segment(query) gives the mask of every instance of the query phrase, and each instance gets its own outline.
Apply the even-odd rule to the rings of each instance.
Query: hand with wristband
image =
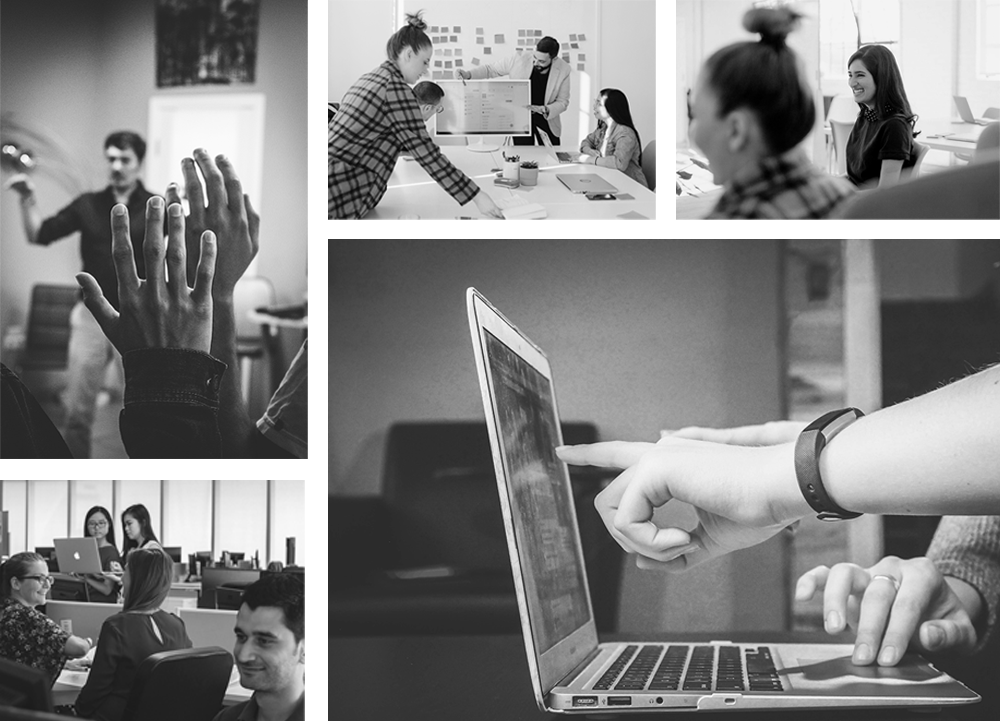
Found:
[[[1000,515],[1000,488],[995,481],[1000,463],[1000,366],[995,366],[951,384],[862,418],[854,408],[826,414],[805,428],[783,424],[713,432],[695,429],[667,435],[657,443],[612,442],[559,448],[558,455],[565,463],[622,469],[622,473],[597,497],[596,505],[609,531],[626,550],[648,558],[641,565],[678,570],[762,541],[793,522],[814,513],[824,520],[848,519],[860,513],[896,513],[920,515]],[[653,513],[673,499],[690,503],[697,511],[697,524],[691,529],[658,526]],[[733,445],[765,442],[775,445]]]

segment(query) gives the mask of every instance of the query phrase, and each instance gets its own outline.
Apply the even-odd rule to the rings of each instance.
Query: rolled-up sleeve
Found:
[[[226,364],[204,353],[192,350],[168,348],[164,349],[142,349],[126,352],[123,356],[126,384],[123,409],[119,419],[122,440],[130,458],[200,458],[221,457],[221,438],[218,425],[219,393]]]

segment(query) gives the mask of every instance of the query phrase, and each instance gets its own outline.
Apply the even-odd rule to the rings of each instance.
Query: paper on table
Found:
[[[622,214],[615,216],[622,219],[650,219],[646,216],[641,214],[636,211],[632,210]]]

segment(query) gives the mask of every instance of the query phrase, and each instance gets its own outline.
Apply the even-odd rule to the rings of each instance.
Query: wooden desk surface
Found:
[[[377,721],[433,720],[438,721],[519,721],[557,718],[539,710],[534,701],[523,644],[520,636],[444,636],[436,637],[336,637],[330,639],[330,707],[338,718]],[[950,709],[934,714],[893,710],[795,711],[729,714],[697,713],[644,713],[635,719],[662,719],[695,718],[707,721],[762,721],[766,719],[832,721],[839,719],[866,721],[929,719],[936,721],[956,721],[979,718],[975,705],[959,709]],[[830,640],[824,634],[725,634],[734,641],[813,642]],[[683,640],[710,640],[721,635],[689,634]],[[582,717],[593,719],[625,718],[603,713]],[[655,638],[669,642],[671,636],[661,634]],[[631,640],[630,636],[617,636],[623,640]]]
[[[547,209],[548,219],[613,219],[623,214],[634,213],[649,219],[655,218],[655,194],[631,178],[615,169],[600,166],[556,163],[546,148],[538,146],[515,146],[502,148],[507,154],[516,153],[523,160],[539,161],[538,185],[513,190],[493,185],[494,169],[502,164],[501,150],[490,153],[471,152],[466,146],[444,146],[441,151],[457,167],[474,181],[496,202],[515,196],[520,197],[530,203],[539,203]],[[401,158],[397,162],[384,197],[365,219],[450,219],[467,216],[474,218],[482,218],[473,201],[461,206],[436,183],[416,161]],[[597,174],[613,185],[620,193],[630,194],[634,200],[589,201],[581,194],[573,194],[554,176],[558,174]],[[570,152],[576,149],[561,148]]]

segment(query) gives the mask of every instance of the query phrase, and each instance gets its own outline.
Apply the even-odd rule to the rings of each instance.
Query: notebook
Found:
[[[967,100],[964,96],[952,96],[960,116],[964,122],[980,125],[986,125],[993,121],[983,118],[974,118],[971,108]]]
[[[474,288],[467,290],[467,308],[492,451],[528,666],[536,702],[543,711],[571,713],[620,712],[660,710],[742,710],[755,709],[908,706],[939,706],[977,702],[979,696],[917,656],[908,655],[894,668],[852,666],[850,644],[779,644],[712,642],[598,642],[567,468],[553,451],[562,442],[551,368],[546,354]]]
[[[102,574],[102,568],[96,538],[92,537],[53,539],[60,572],[65,573],[92,574]]]

